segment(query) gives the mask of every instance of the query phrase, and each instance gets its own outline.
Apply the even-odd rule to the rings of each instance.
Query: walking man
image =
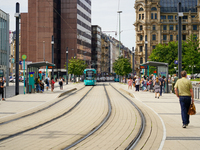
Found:
[[[176,84],[175,85],[175,92],[177,96],[179,99],[180,104],[181,108],[181,113],[183,126],[181,127],[186,128],[190,122],[189,121],[189,117],[188,113],[189,107],[191,103],[191,98],[193,103],[194,101],[194,99],[192,86],[191,81],[187,79],[187,75],[186,71],[182,71],[181,73],[181,77],[183,78],[177,80]]]

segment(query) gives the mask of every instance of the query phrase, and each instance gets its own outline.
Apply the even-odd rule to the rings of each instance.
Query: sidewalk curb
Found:
[[[121,88],[118,89],[124,92],[133,98],[135,98],[133,94]]]
[[[73,91],[77,90],[77,88],[74,88],[69,90],[65,92],[64,92],[57,96],[59,97],[56,98],[59,98]]]

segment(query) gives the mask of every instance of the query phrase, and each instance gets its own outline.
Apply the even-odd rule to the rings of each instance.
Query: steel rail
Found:
[[[106,89],[104,84],[103,84],[105,92],[107,97],[108,103],[108,112],[106,116],[99,125],[98,125],[89,132],[84,136],[70,145],[63,149],[63,150],[67,150],[73,147],[81,142],[90,136],[102,127],[107,121],[111,115],[112,109],[111,102]]]
[[[72,95],[73,95],[79,91],[80,91],[85,88],[85,86],[80,89],[72,93],[70,93],[70,94],[55,102],[49,105],[48,106],[34,112],[21,116],[17,118],[13,119],[3,122],[0,123],[0,127],[2,125],[4,125],[17,120],[30,116],[36,114],[49,108],[60,102],[69,97]]]
[[[49,120],[45,122],[30,128],[25,130],[21,131],[18,132],[7,136],[8,137],[1,138],[0,141],[1,142],[14,137],[24,133],[35,129],[45,125],[60,118],[64,116],[70,112],[79,105],[88,94],[94,87],[94,85],[79,101],[72,107],[67,111],[56,117]]]
[[[136,146],[139,141],[141,137],[144,132],[145,127],[146,123],[146,120],[144,115],[138,106],[131,100],[119,91],[112,85],[110,83],[111,87],[112,87],[125,98],[135,107],[140,115],[141,121],[141,125],[139,130],[136,136],[129,144],[125,149],[126,150],[130,150],[134,149],[135,145]]]

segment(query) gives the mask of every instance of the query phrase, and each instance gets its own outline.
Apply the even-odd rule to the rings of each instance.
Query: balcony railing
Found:
[[[175,19],[161,19],[160,22],[163,23],[177,23],[179,21]]]
[[[136,34],[144,34],[144,30],[140,30],[136,32],[138,33]]]

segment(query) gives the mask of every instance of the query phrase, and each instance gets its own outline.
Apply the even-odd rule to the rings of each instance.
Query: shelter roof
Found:
[[[31,67],[39,68],[43,66],[55,66],[55,64],[51,63],[48,62],[48,61],[45,61],[41,62],[31,63],[26,66]]]
[[[168,66],[168,63],[161,62],[148,61],[142,65],[157,66],[155,67],[160,66]]]

